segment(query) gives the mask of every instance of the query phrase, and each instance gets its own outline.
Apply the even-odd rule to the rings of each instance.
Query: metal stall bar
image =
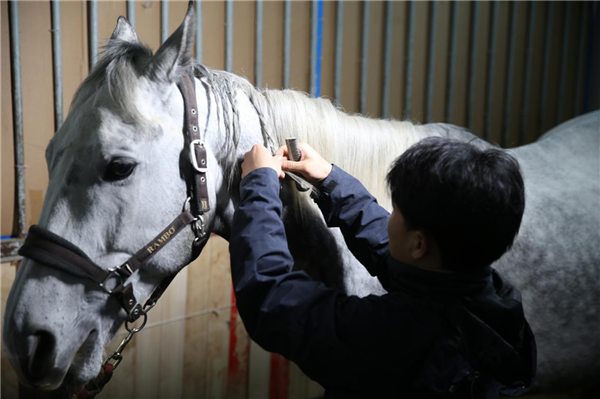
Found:
[[[457,1],[451,1],[451,22],[449,44],[450,45],[449,70],[447,79],[446,94],[446,105],[444,122],[451,123],[452,119],[453,111],[454,85],[456,66],[457,37],[458,23],[458,5]]]
[[[554,16],[554,4],[550,1],[548,5],[549,9],[546,26],[544,52],[544,63],[542,79],[542,94],[540,98],[540,111],[538,117],[538,131],[535,137],[537,137],[543,132],[544,126],[544,120],[547,110],[548,84],[550,62],[552,29]]]
[[[414,36],[415,5],[413,0],[408,3],[408,24],[407,31],[408,29],[407,40],[407,61],[405,79],[405,91],[404,95],[405,99],[405,103],[404,118],[410,118],[411,112],[412,90],[412,82],[413,60]]]
[[[428,49],[427,72],[427,95],[426,116],[426,120],[428,123],[432,121],[432,110],[434,93],[433,92],[434,86],[435,64],[435,46],[438,6],[438,2],[434,1],[430,3],[429,25],[430,29],[428,41]]]
[[[198,63],[202,64],[203,54],[203,47],[202,42],[203,28],[202,5],[202,1],[196,1],[197,28],[196,35],[196,59]]]
[[[522,112],[520,116],[520,123],[518,145],[523,145],[525,141],[525,137],[528,123],[530,98],[531,94],[531,84],[533,71],[532,68],[533,63],[534,41],[535,25],[537,6],[536,2],[529,2],[529,9],[528,25],[527,36],[527,52],[525,64],[525,79],[522,104]]]
[[[491,120],[493,95],[493,84],[495,80],[496,49],[497,37],[498,13],[497,11],[498,5],[497,1],[492,1],[491,4],[490,18],[491,22],[490,31],[490,36],[488,52],[488,72],[486,86],[486,92],[485,119],[484,138],[489,141],[490,139],[492,124]]]
[[[566,1],[565,5],[566,9],[565,18],[565,22],[563,26],[562,50],[562,56],[560,68],[561,73],[560,77],[558,99],[558,112],[556,112],[556,116],[555,125],[557,125],[563,121],[564,121],[564,99],[566,91],[566,87],[568,78],[567,76],[569,49],[570,30],[571,30],[570,24],[572,9],[572,4]]]
[[[363,4],[363,12],[362,35],[361,64],[360,98],[360,113],[365,115],[366,111],[367,83],[368,59],[369,24],[370,20],[370,2],[366,0]]]
[[[91,0],[89,3],[89,43],[90,51],[89,58],[90,72],[94,65],[97,60],[98,54],[98,7],[97,0]]]
[[[477,40],[479,17],[478,19],[479,9],[479,3],[476,1],[471,3],[470,34],[469,44],[470,50],[469,56],[468,87],[468,101],[467,122],[466,124],[469,129],[473,130],[473,119],[475,103],[474,101],[475,93],[475,76],[477,64],[477,60],[476,56],[477,50]]]
[[[590,15],[591,11],[588,3],[581,3],[581,19],[579,29],[579,43],[578,52],[579,56],[577,68],[577,74],[576,91],[574,104],[573,115],[578,115],[583,112],[584,83],[586,51],[586,39],[588,15]]]
[[[383,85],[382,102],[382,118],[389,118],[389,94],[390,90],[389,86],[391,62],[391,45],[393,21],[393,2],[388,0],[386,3],[386,17],[385,26],[384,59]]]
[[[335,67],[334,88],[334,92],[335,102],[336,106],[340,106],[341,88],[342,66],[343,24],[343,15],[344,5],[343,1],[337,1],[336,4],[337,9],[336,12],[336,32],[335,55]]]
[[[262,86],[262,64],[263,42],[263,0],[258,0],[256,3],[256,7],[255,40],[256,44],[255,53],[255,86],[259,88]]]
[[[10,1],[8,4],[9,12],[10,40],[12,91],[13,117],[14,150],[15,168],[15,204],[12,235],[10,239],[1,240],[1,262],[11,261],[20,259],[17,252],[22,244],[26,226],[25,201],[24,145],[21,78],[20,51],[19,6],[17,1]]]
[[[283,88],[288,90],[290,83],[290,60],[291,38],[291,0],[286,0],[284,4],[284,44],[283,55],[284,59],[283,72]]]
[[[55,124],[55,130],[58,130],[62,124],[63,120],[63,90],[62,67],[61,27],[60,10],[60,1],[54,0],[51,3],[52,36],[53,56],[53,69],[54,91]]]
[[[510,107],[513,95],[512,85],[515,64],[516,31],[515,33],[518,19],[519,4],[515,2],[511,2],[509,5],[510,22],[509,31],[509,43],[507,67],[505,73],[504,98],[504,104],[503,108],[504,114],[501,141],[501,146],[505,148],[508,144],[511,121],[511,112]]]
[[[161,3],[161,43],[163,43],[168,39],[169,33],[169,7],[168,0],[162,0]]]
[[[310,93],[312,97],[320,97],[321,60],[322,38],[323,1],[324,0],[312,0],[311,23],[311,57],[310,61],[311,65],[310,70]]]
[[[233,48],[233,0],[227,0],[226,3],[226,72],[232,72]]]
[[[135,30],[135,1],[131,0],[127,0],[127,18],[129,22]]]

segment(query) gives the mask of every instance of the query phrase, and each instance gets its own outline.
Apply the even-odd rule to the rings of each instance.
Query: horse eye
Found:
[[[130,175],[133,171],[136,165],[136,163],[130,160],[117,159],[110,162],[107,168],[106,175],[106,180],[120,180],[124,179]]]

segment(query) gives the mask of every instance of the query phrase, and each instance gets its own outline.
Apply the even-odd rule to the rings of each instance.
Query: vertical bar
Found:
[[[445,118],[444,122],[448,123],[452,123],[454,91],[454,85],[456,66],[457,37],[458,21],[458,4],[456,0],[451,2],[451,22],[449,43],[450,47],[450,56],[449,63],[450,63],[447,81],[446,100]]]
[[[588,15],[590,14],[589,3],[581,3],[581,19],[579,28],[580,36],[579,41],[578,54],[579,56],[577,70],[577,76],[576,91],[574,105],[573,115],[577,116],[583,113],[584,81],[585,69],[586,43],[586,39]]]
[[[525,137],[528,124],[529,110],[529,106],[531,94],[531,83],[533,71],[532,68],[533,61],[534,43],[535,23],[537,6],[536,2],[529,2],[529,16],[527,36],[527,50],[525,68],[525,78],[522,104],[522,113],[520,117],[519,141],[518,144],[521,145],[525,144]]]
[[[258,0],[256,3],[256,24],[255,31],[256,35],[255,40],[256,44],[255,59],[255,84],[259,89],[262,85],[262,63],[263,41],[263,0]]]
[[[413,60],[414,36],[415,5],[413,0],[408,3],[408,24],[407,31],[408,29],[407,40],[407,62],[405,78],[405,112],[404,118],[410,118],[411,112],[412,90],[412,82]]]
[[[544,62],[542,80],[542,94],[540,100],[540,112],[538,116],[538,130],[536,137],[542,133],[544,129],[544,122],[547,111],[548,83],[551,49],[552,25],[554,14],[554,2],[549,2],[548,18],[546,22],[545,42],[544,49]]]
[[[507,67],[505,74],[504,97],[504,113],[502,133],[501,144],[502,148],[508,145],[509,134],[511,126],[511,113],[510,106],[512,102],[513,93],[512,86],[513,77],[515,66],[515,56],[516,36],[515,32],[518,18],[518,10],[519,5],[515,2],[511,2],[509,5],[510,20],[509,33],[509,42]]]
[[[290,60],[291,38],[291,0],[286,0],[284,4],[284,45],[283,54],[284,58],[283,75],[283,89],[289,89],[290,73]]]
[[[493,84],[495,79],[497,30],[498,11],[497,13],[498,1],[492,1],[491,4],[490,18],[491,22],[490,33],[490,38],[488,52],[488,72],[486,86],[485,127],[484,132],[484,138],[489,141],[492,127],[491,125],[492,103],[494,97],[493,94]]]
[[[197,28],[196,35],[196,59],[198,63],[202,64],[203,56],[203,42],[202,44],[203,36],[203,26],[202,5],[202,1],[196,1]]]
[[[135,1],[131,0],[127,0],[127,18],[132,27],[135,29]]]
[[[21,74],[20,44],[19,9],[17,0],[8,2],[9,9],[10,27],[10,49],[11,53],[13,120],[15,171],[15,211],[14,215],[12,236],[17,237],[24,237],[26,225],[25,212],[25,185],[24,162],[24,147],[23,124],[22,99]]]
[[[169,35],[169,7],[168,0],[162,0],[161,3],[161,43],[164,43],[167,39]]]
[[[391,62],[391,45],[393,21],[393,2],[389,0],[386,3],[385,40],[384,47],[384,65],[383,82],[382,105],[382,116],[384,119],[389,117],[389,93],[390,89],[389,86]]]
[[[467,127],[472,130],[473,127],[473,119],[475,103],[474,104],[475,92],[475,78],[477,62],[476,54],[477,50],[477,39],[479,19],[478,17],[479,11],[479,3],[476,1],[471,3],[472,7],[471,11],[470,26],[470,41],[469,45],[470,49],[469,60],[469,73],[468,71],[469,80],[467,122]]]
[[[233,46],[233,0],[227,0],[226,3],[226,72],[232,72]]]
[[[98,52],[98,7],[97,0],[92,0],[88,2],[89,6],[89,40],[90,52],[89,56],[90,70],[92,69],[94,65],[97,60]]]
[[[344,1],[337,1],[336,4],[337,8],[336,13],[336,33],[335,56],[335,66],[334,89],[334,94],[336,106],[340,106],[341,88],[342,67],[343,37],[343,19]]]
[[[60,10],[60,1],[55,0],[51,1],[52,25],[53,58],[54,101],[55,115],[55,130],[58,130],[62,124],[63,120],[63,90],[62,67],[61,27]]]
[[[324,4],[324,0],[318,0],[317,15],[318,21],[317,30],[316,53],[315,90],[315,97],[320,97],[321,91],[321,78],[322,56],[323,32],[323,22]]]
[[[430,29],[429,34],[428,42],[427,81],[427,94],[426,117],[426,122],[432,122],[432,110],[434,93],[433,92],[434,86],[435,64],[435,43],[436,35],[438,2],[434,1],[430,3],[429,26]]]
[[[567,74],[569,51],[569,41],[571,28],[570,23],[573,4],[567,1],[565,4],[566,9],[564,27],[562,42],[562,56],[560,68],[561,72],[560,77],[558,99],[558,112],[556,112],[556,116],[555,125],[557,125],[563,121],[564,121],[564,102],[567,80]]]
[[[370,1],[364,1],[363,4],[362,38],[361,61],[361,73],[360,96],[360,113],[364,115],[366,112],[367,81],[368,59],[369,24],[370,16]]]

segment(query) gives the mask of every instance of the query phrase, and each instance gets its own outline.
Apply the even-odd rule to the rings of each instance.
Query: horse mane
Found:
[[[429,135],[445,135],[472,141],[476,137],[461,128],[441,124],[420,126],[407,121],[383,120],[348,114],[325,98],[312,98],[303,92],[292,90],[260,90],[244,78],[224,71],[214,70],[196,62],[193,67],[193,73],[214,96],[219,129],[221,118],[225,127],[223,148],[216,152],[225,162],[225,177],[230,188],[234,189],[239,181],[239,162],[235,159],[241,133],[240,118],[237,100],[238,90],[247,96],[257,113],[260,122],[264,145],[274,153],[279,146],[285,144],[285,138],[295,137],[311,145],[325,158],[359,179],[384,207],[390,209],[391,205],[385,183],[385,174],[391,162],[413,144]],[[143,44],[111,39],[110,45],[106,46],[96,65],[75,94],[73,104],[90,96],[106,83],[111,97],[126,116],[136,120],[138,115],[134,100],[135,80],[141,75],[152,56],[152,51]],[[208,106],[213,107],[209,100]]]

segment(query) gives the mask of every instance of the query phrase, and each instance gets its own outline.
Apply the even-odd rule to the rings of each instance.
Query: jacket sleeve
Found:
[[[389,240],[387,230],[387,226],[390,215],[365,188],[358,180],[341,169],[334,165],[331,173],[321,184],[321,195],[317,202],[329,227],[339,227],[350,250],[360,263],[364,265],[371,275],[377,276],[382,269],[383,259],[389,252]]]
[[[245,326],[251,338],[266,350],[279,353],[298,364],[307,375],[315,380],[330,385],[351,386],[353,381],[362,380],[371,373],[372,365],[377,363],[377,346],[392,339],[377,334],[393,334],[389,329],[376,327],[383,320],[389,320],[385,307],[381,307],[381,297],[372,296],[361,298],[344,295],[313,280],[304,271],[292,271],[293,259],[288,249],[284,226],[281,219],[282,205],[278,195],[280,188],[277,173],[267,167],[250,172],[242,181],[240,187],[240,203],[234,214],[230,244],[232,276],[237,306]],[[394,307],[395,315],[399,311]]]

